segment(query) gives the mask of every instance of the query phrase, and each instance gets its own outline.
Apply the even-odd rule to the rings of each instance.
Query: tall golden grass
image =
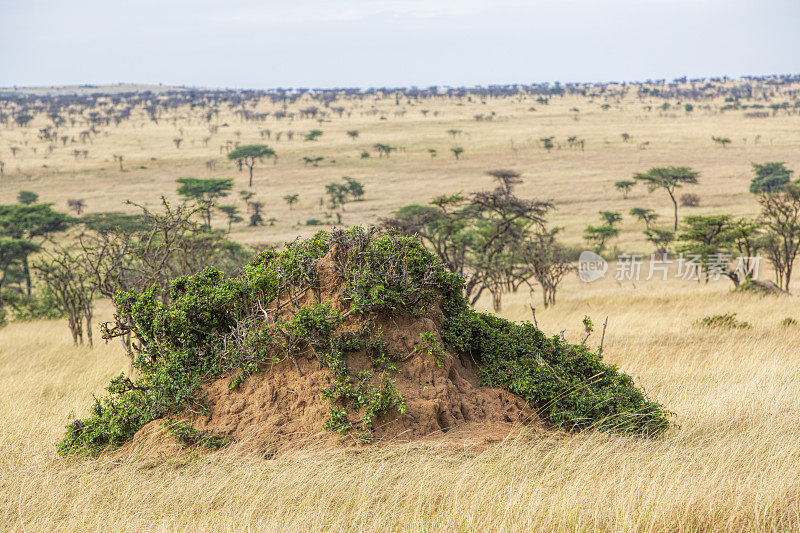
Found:
[[[579,338],[582,317],[588,313],[597,323],[610,316],[604,346],[606,360],[631,373],[650,395],[675,412],[677,426],[660,439],[646,440],[599,433],[528,435],[483,450],[439,446],[370,448],[329,453],[301,451],[269,458],[238,455],[233,449],[205,456],[132,461],[107,457],[85,460],[59,459],[54,448],[70,412],[82,415],[110,377],[129,365],[116,343],[89,348],[71,346],[66,326],[60,322],[12,324],[0,331],[0,529],[6,531],[89,530],[140,531],[194,530],[513,531],[556,530],[607,531],[792,531],[800,527],[800,425],[796,416],[800,398],[800,328],[780,326],[783,317],[798,316],[796,299],[732,294],[726,281],[701,284],[679,281],[621,284],[608,280],[589,285],[570,278],[555,308],[536,311],[540,327],[554,334],[565,328],[567,338]],[[698,317],[731,311],[754,326],[746,330],[712,330],[692,325]],[[503,314],[514,319],[529,318],[528,295],[509,296]],[[598,344],[599,331],[588,342]]]
[[[62,322],[14,323],[0,330],[0,531],[80,530],[277,530],[442,530],[570,530],[603,531],[790,530],[800,528],[800,427],[796,414],[800,399],[800,328],[779,326],[784,317],[800,318],[795,298],[767,298],[729,293],[729,283],[650,282],[619,283],[610,278],[588,285],[569,278],[554,309],[537,309],[536,317],[543,330],[580,341],[584,314],[598,324],[610,317],[604,345],[605,358],[633,375],[651,396],[675,412],[677,426],[660,439],[646,440],[595,433],[532,435],[481,450],[431,446],[320,453],[304,450],[266,460],[227,450],[203,457],[132,461],[110,458],[64,460],[54,450],[71,412],[81,417],[111,377],[130,367],[118,344],[74,348]],[[12,202],[20,188],[35,191],[64,210],[68,198],[85,198],[89,212],[126,209],[123,199],[154,204],[162,193],[174,199],[176,177],[234,177],[237,192],[247,181],[218,151],[224,141],[262,142],[257,129],[296,130],[295,141],[266,141],[281,155],[278,164],[257,166],[254,190],[278,222],[267,228],[234,227],[232,237],[242,242],[275,242],[316,231],[304,220],[322,217],[323,184],[347,174],[366,183],[366,200],[349,204],[342,214],[345,225],[368,223],[407,203],[422,203],[436,195],[489,187],[486,169],[514,168],[528,178],[519,188],[520,196],[555,200],[558,209],[552,218],[568,244],[580,244],[583,227],[596,222],[599,209],[655,208],[661,215],[660,224],[669,225],[672,209],[666,196],[636,188],[625,201],[612,184],[650,166],[687,165],[701,171],[700,208],[682,208],[681,214],[729,213],[752,216],[758,208],[748,189],[751,162],[778,160],[799,168],[797,115],[748,120],[741,112],[720,114],[713,108],[657,110],[662,100],[639,101],[630,96],[620,101],[571,97],[541,105],[529,97],[466,101],[439,99],[418,105],[404,104],[406,116],[395,116],[395,98],[344,104],[353,115],[320,125],[314,121],[244,123],[225,110],[216,122],[227,123],[206,147],[207,125],[181,108],[155,125],[143,116],[104,131],[89,144],[58,147],[49,155],[34,136],[47,120],[40,116],[27,130],[0,126],[0,158],[7,164],[0,185],[0,202]],[[708,330],[692,325],[701,316],[731,312],[754,325],[746,330]],[[626,251],[649,252],[638,223],[626,215],[618,245]],[[542,150],[536,139],[553,135],[561,143],[572,134],[586,139],[586,150]],[[527,293],[506,297],[502,315],[517,320],[531,318]],[[386,159],[359,157],[377,141],[405,148]],[[319,127],[325,132],[318,142],[302,142],[300,132]],[[726,150],[712,144],[711,135],[729,136],[734,143]],[[318,168],[303,166],[302,156],[331,158]],[[291,212],[281,197],[299,192],[300,203]],[[473,114],[495,111],[495,120],[476,122]],[[374,104],[388,120],[360,113]],[[467,150],[457,162],[448,150],[457,144]],[[125,171],[119,171],[111,155],[124,154]],[[90,150],[87,160],[73,158],[75,148]],[[183,128],[184,142],[179,150],[171,142]],[[362,132],[355,142],[345,135],[349,128]],[[208,159],[218,160],[217,171],[206,170]],[[77,136],[83,124],[61,132]],[[456,139],[448,137],[448,128],[463,131]],[[588,340],[596,347],[599,330]],[[10,146],[23,148],[12,158]],[[273,110],[266,102],[257,111]]]

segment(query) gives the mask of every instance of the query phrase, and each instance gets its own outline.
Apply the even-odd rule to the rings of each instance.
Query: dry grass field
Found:
[[[656,282],[651,286],[635,288],[605,281],[589,289],[573,279],[556,307],[537,314],[540,325],[548,332],[567,328],[567,338],[577,339],[581,316],[610,317],[605,343],[606,358],[632,373],[654,398],[673,409],[679,427],[660,439],[646,440],[593,433],[524,438],[482,450],[424,447],[353,451],[324,456],[297,452],[269,460],[223,451],[200,458],[129,462],[105,457],[89,460],[67,460],[57,457],[54,446],[69,412],[82,412],[111,376],[128,367],[118,344],[101,345],[93,350],[71,346],[66,326],[60,323],[12,324],[0,331],[0,392],[3,426],[0,436],[0,529],[25,531],[62,530],[358,530],[514,531],[543,529],[608,531],[791,530],[800,524],[800,434],[796,416],[800,395],[800,329],[779,326],[785,316],[797,316],[797,301],[731,294],[722,282],[699,288],[686,282]],[[691,325],[701,315],[734,310],[754,328],[740,331],[709,331]],[[526,319],[527,298],[511,299],[505,315]]]
[[[485,449],[401,446],[326,454],[295,452],[269,459],[242,455],[231,449],[204,456],[136,461],[106,457],[84,460],[60,459],[54,447],[71,412],[81,416],[111,377],[129,367],[118,343],[74,348],[64,322],[12,323],[0,330],[0,531],[93,530],[136,531],[206,530],[503,531],[569,530],[592,531],[779,531],[800,529],[800,326],[781,326],[784,317],[800,318],[796,298],[733,293],[727,280],[703,284],[685,281],[616,282],[612,276],[587,285],[572,275],[563,285],[557,306],[536,311],[542,330],[580,342],[584,314],[599,323],[609,316],[603,358],[634,376],[653,398],[674,412],[677,426],[661,438],[648,440],[597,433],[528,435]],[[7,163],[0,185],[0,203],[11,202],[22,188],[65,210],[68,198],[85,198],[88,212],[122,210],[125,198],[154,205],[161,194],[174,199],[176,177],[235,177],[237,191],[246,188],[246,178],[219,153],[224,141],[261,142],[258,130],[296,131],[294,140],[266,141],[280,156],[256,168],[254,189],[278,222],[264,227],[233,226],[232,238],[247,243],[278,242],[317,231],[304,220],[325,216],[319,205],[325,183],[350,175],[366,184],[366,200],[347,204],[342,221],[347,225],[371,223],[404,204],[424,202],[436,195],[491,186],[485,170],[515,168],[528,179],[518,188],[520,196],[554,200],[558,209],[550,220],[563,228],[566,242],[581,246],[581,232],[604,209],[654,208],[669,222],[672,208],[665,194],[649,194],[639,185],[625,201],[612,183],[655,165],[685,165],[701,172],[700,184],[690,189],[701,196],[701,205],[681,212],[755,214],[758,206],[747,190],[753,162],[786,161],[790,168],[800,169],[800,116],[780,113],[770,118],[746,118],[741,111],[718,112],[721,101],[696,103],[693,111],[658,109],[663,100],[640,100],[630,95],[621,101],[592,97],[553,98],[548,106],[523,98],[395,104],[394,98],[348,103],[353,115],[322,122],[303,120],[249,124],[222,113],[215,122],[228,124],[204,147],[207,125],[185,109],[154,124],[144,117],[106,128],[85,147],[89,158],[75,160],[70,144],[47,155],[36,138],[37,127],[0,129],[0,158]],[[505,298],[502,316],[516,320],[530,319],[529,301],[538,306],[540,295],[521,291]],[[618,245],[624,251],[650,253],[638,224],[626,215]],[[752,329],[707,329],[693,324],[703,316],[729,312],[752,324]],[[371,145],[380,142],[403,147],[388,158],[378,158]],[[547,153],[536,141],[550,135],[562,146]],[[325,132],[318,141],[306,142],[299,133],[317,128]],[[585,151],[568,149],[566,137],[585,138]],[[301,201],[291,212],[281,197],[298,192]],[[325,156],[319,167],[303,166],[302,156]],[[712,134],[731,138],[727,149],[712,143]],[[125,171],[119,171],[111,154],[123,154]],[[179,150],[171,141],[182,127],[184,140]],[[458,162],[449,151],[459,145],[466,151]],[[112,315],[107,301],[98,310],[101,319]],[[476,121],[473,115],[494,113],[493,121]],[[215,172],[205,167],[210,158],[219,161]],[[23,147],[14,158],[9,146]],[[378,114],[361,116],[374,105]],[[358,128],[356,141],[345,133]],[[588,341],[597,346],[599,330]],[[463,131],[452,139],[447,130]]]

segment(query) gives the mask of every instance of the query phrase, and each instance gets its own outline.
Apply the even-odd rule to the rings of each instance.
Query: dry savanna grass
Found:
[[[128,368],[118,344],[100,345],[93,350],[71,346],[66,326],[59,322],[12,324],[0,331],[0,399],[3,431],[0,436],[0,529],[33,531],[101,529],[130,530],[490,530],[518,531],[539,529],[631,531],[758,530],[794,530],[800,523],[800,432],[795,411],[800,399],[800,328],[780,326],[782,318],[796,315],[796,300],[730,294],[727,282],[655,281],[635,287],[610,280],[588,285],[570,279],[557,307],[536,313],[543,330],[578,339],[584,314],[600,319],[610,316],[605,342],[606,359],[633,374],[650,395],[674,411],[677,427],[660,439],[646,440],[595,433],[525,437],[481,450],[428,447],[350,450],[331,455],[297,452],[270,459],[239,455],[233,450],[195,458],[130,461],[110,459],[64,460],[53,449],[69,413],[82,413],[111,376]],[[711,330],[692,325],[699,317],[733,310],[754,327],[743,330]],[[513,318],[528,318],[528,296],[522,294],[509,297],[504,314]],[[598,343],[597,333],[588,342]]]
[[[800,399],[800,326],[781,326],[784,317],[800,318],[796,298],[732,293],[726,280],[703,284],[685,281],[616,282],[611,276],[588,285],[572,276],[565,283],[555,307],[536,310],[541,329],[580,342],[583,316],[590,315],[597,326],[609,317],[603,357],[633,375],[652,397],[674,411],[676,426],[660,439],[644,440],[598,433],[523,435],[501,445],[478,449],[429,446],[350,450],[326,455],[303,450],[271,458],[243,456],[231,448],[210,455],[137,461],[111,458],[68,460],[58,457],[54,448],[71,413],[82,416],[110,378],[129,367],[118,344],[74,348],[64,322],[11,323],[0,331],[0,529],[12,531],[115,530],[124,531],[204,530],[507,531],[568,530],[606,531],[791,530],[800,528],[800,428],[796,415]],[[603,98],[568,97],[540,106],[532,98],[394,105],[394,98],[357,103],[351,116],[322,123],[310,120],[264,125],[241,123],[223,112],[216,122],[229,124],[204,148],[205,122],[165,118],[156,125],[143,118],[106,129],[87,146],[89,158],[74,160],[70,147],[32,154],[37,123],[23,138],[19,128],[0,129],[0,159],[6,160],[6,175],[0,182],[0,202],[11,202],[19,189],[33,190],[65,210],[67,198],[85,198],[89,212],[124,209],[122,199],[155,204],[160,193],[175,199],[175,177],[235,177],[237,190],[245,188],[246,179],[218,153],[224,141],[261,142],[257,129],[306,131],[317,127],[325,132],[319,141],[267,141],[280,155],[277,165],[268,162],[256,168],[255,191],[278,222],[262,228],[234,227],[233,238],[247,243],[276,242],[314,231],[304,220],[325,217],[319,206],[324,184],[348,174],[365,182],[366,200],[346,205],[344,224],[369,223],[405,204],[423,202],[438,194],[488,187],[487,169],[513,167],[529,178],[519,188],[520,195],[555,200],[558,210],[552,218],[570,244],[580,244],[581,231],[603,209],[656,208],[665,224],[672,213],[666,196],[636,188],[626,201],[611,185],[653,165],[687,165],[701,171],[700,206],[682,212],[754,214],[758,208],[747,190],[752,162],[778,160],[798,169],[799,116],[783,114],[760,120],[695,104],[695,111],[655,109],[662,100],[642,101],[630,97],[602,111]],[[522,292],[505,297],[502,316],[526,321],[541,295]],[[693,324],[701,317],[730,312],[753,325],[748,329],[708,329]],[[627,251],[649,252],[637,224],[627,216],[617,245]],[[561,144],[571,135],[586,139],[585,150],[543,150],[536,139],[553,135]],[[404,147],[388,159],[358,155],[377,141]],[[302,165],[301,156],[326,156],[318,168]],[[733,145],[723,149],[711,142],[712,134],[730,137]],[[301,196],[292,212],[280,199],[291,192]],[[171,141],[179,126],[186,132],[180,150]],[[463,145],[465,153],[457,162],[448,149]],[[111,156],[122,153],[126,170],[120,172]],[[474,114],[493,112],[494,121],[475,121]],[[26,147],[13,159],[7,151],[12,144]],[[383,111],[374,116],[359,113],[373,105]],[[209,158],[219,161],[216,172],[205,169]],[[110,304],[103,303],[98,315],[110,317]],[[361,131],[356,141],[344,134],[349,128]],[[599,327],[587,342],[599,344]],[[408,109],[404,116],[395,116],[396,107]],[[449,128],[463,131],[451,139]]]

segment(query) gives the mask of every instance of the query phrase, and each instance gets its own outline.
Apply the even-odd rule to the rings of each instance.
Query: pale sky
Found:
[[[223,88],[431,86],[438,85],[462,86],[553,81],[627,81],[664,78],[800,73],[800,0],[290,0],[0,0],[0,86],[134,82]]]

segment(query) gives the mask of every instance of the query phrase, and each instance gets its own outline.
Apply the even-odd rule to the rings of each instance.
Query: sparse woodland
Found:
[[[800,395],[795,261],[800,251],[800,77],[774,76],[737,79],[683,79],[624,84],[549,84],[460,88],[242,91],[165,88],[146,92],[84,87],[74,92],[0,91],[0,404],[7,405],[0,477],[0,528],[40,528],[58,517],[77,530],[91,522],[85,512],[120,519],[108,491],[143,509],[129,527],[271,528],[290,521],[310,529],[333,525],[366,529],[545,529],[563,523],[574,529],[779,530],[797,528],[800,432],[793,414]],[[517,431],[501,446],[495,434],[460,440],[499,400]],[[264,432],[247,434],[245,423],[214,421],[251,408],[217,403],[220,395],[248,402],[263,392]],[[322,453],[281,445],[304,433],[300,422],[346,447]],[[147,473],[130,452],[146,445],[155,427],[181,451],[148,459]],[[582,251],[608,263],[603,277],[588,284],[577,275]],[[381,448],[406,434],[426,439],[431,432],[449,433],[449,444]],[[174,516],[175,522],[147,523],[146,513]],[[198,488],[206,482],[220,487],[215,497]],[[447,486],[465,487],[454,499]],[[289,504],[300,491],[306,503]]]

